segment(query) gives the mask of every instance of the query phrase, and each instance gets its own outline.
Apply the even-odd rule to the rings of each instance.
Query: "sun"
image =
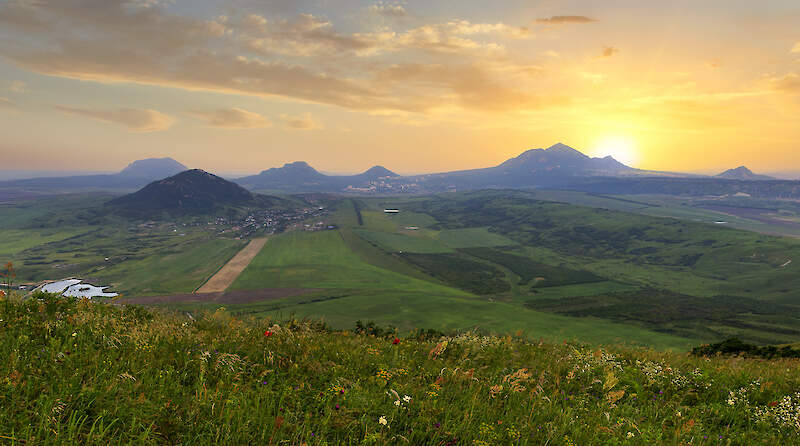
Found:
[[[639,161],[638,151],[635,142],[630,138],[619,136],[609,136],[601,139],[593,146],[592,151],[595,156],[604,157],[609,155],[618,161],[628,166],[632,166]]]

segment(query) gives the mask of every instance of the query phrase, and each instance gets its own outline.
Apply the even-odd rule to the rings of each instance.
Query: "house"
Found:
[[[387,214],[398,214],[400,211],[397,209],[388,209],[388,208],[383,211]]]

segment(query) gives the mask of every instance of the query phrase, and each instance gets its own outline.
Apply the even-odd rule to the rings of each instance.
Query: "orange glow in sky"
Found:
[[[672,2],[509,1],[490,5],[476,0],[419,2],[351,0],[238,1],[182,0],[111,0],[89,3],[70,0],[9,0],[0,4],[0,169],[55,169],[118,170],[134,159],[168,155],[189,166],[220,172],[252,173],[301,159],[324,171],[357,172],[379,163],[401,174],[493,166],[526,150],[562,142],[593,156],[609,155],[638,168],[673,171],[718,171],[744,164],[759,172],[800,169],[800,4],[796,0]]]

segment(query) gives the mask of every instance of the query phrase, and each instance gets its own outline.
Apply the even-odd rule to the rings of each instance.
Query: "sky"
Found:
[[[363,0],[0,0],[0,169],[116,171],[135,159],[169,156],[191,167],[217,172],[252,173],[301,159],[326,172],[358,172],[378,164],[404,174],[493,166],[528,149],[545,147],[562,142],[595,157],[609,155],[635,167],[664,171],[715,172],[745,164],[757,172],[800,170],[800,3],[796,0],[688,0],[658,1],[514,0],[491,2],[476,0],[380,1]]]

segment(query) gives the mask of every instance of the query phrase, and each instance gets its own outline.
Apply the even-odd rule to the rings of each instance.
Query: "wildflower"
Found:
[[[273,335],[273,332],[269,330],[265,330],[267,331],[264,331],[264,335],[265,337],[269,337]]]
[[[636,435],[633,432],[629,431],[628,431],[626,435],[627,438],[632,438]]]
[[[392,342],[393,345],[396,345],[400,343],[400,339],[396,337],[395,337]]]
[[[339,410],[340,409],[340,405],[338,404],[336,404],[335,407],[336,410]]]
[[[384,426],[387,426],[388,424],[388,423],[387,419],[383,416],[382,416],[378,418],[378,423]]]
[[[400,406],[401,404],[400,400],[395,400],[397,401],[394,401],[395,406]]]
[[[407,403],[411,401],[413,399],[409,396],[404,394],[403,401]]]
[[[71,336],[74,337],[78,336],[77,335],[76,331],[75,333],[74,331]]]

